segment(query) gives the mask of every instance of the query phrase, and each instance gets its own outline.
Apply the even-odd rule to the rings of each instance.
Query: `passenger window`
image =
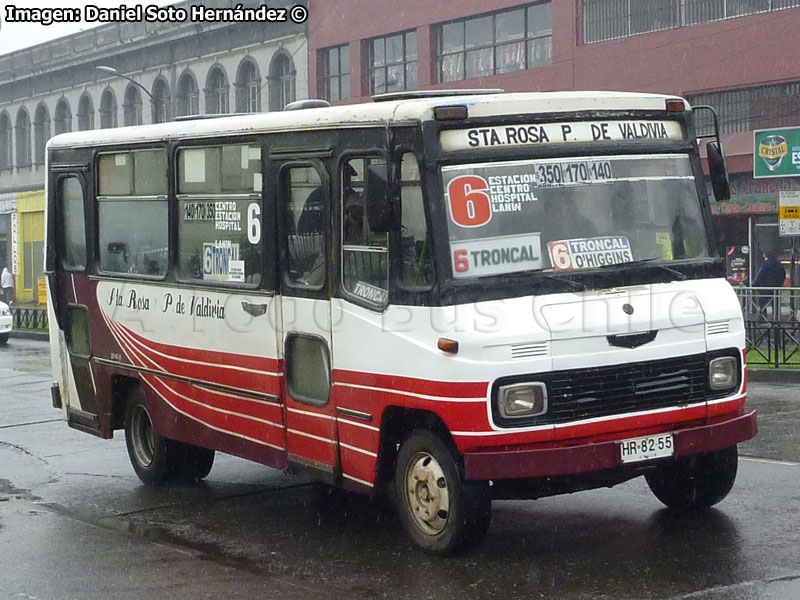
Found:
[[[104,272],[157,276],[164,276],[167,270],[168,258],[168,237],[167,166],[166,152],[161,149],[104,154],[99,158],[98,191],[98,220],[100,267]]]
[[[328,195],[318,171],[312,166],[293,166],[285,169],[283,173],[283,201],[286,208],[287,258],[287,275],[288,283],[297,287],[320,290],[326,282],[325,225],[327,212],[326,207]]]
[[[401,167],[401,212],[402,216],[401,233],[402,277],[403,286],[408,289],[428,289],[432,286],[434,278],[433,259],[433,250],[424,208],[420,173],[417,161],[413,153],[406,153],[402,156]]]
[[[59,181],[58,190],[61,212],[61,253],[63,267],[82,270],[86,265],[86,248],[83,187],[77,177],[65,177]]]
[[[259,145],[233,145],[198,148],[185,148],[178,151],[178,202],[179,207],[178,230],[178,277],[206,282],[259,285],[263,272],[261,155]]]
[[[366,304],[379,308],[385,307],[388,302],[389,273],[388,266],[388,237],[385,233],[377,234],[370,231],[366,208],[366,201],[369,191],[365,187],[365,175],[368,165],[381,161],[373,158],[349,159],[343,166],[341,176],[342,202],[342,284],[346,293],[357,298]]]
[[[178,161],[179,169],[178,194],[227,194],[260,192],[262,187],[260,145],[232,144],[231,145],[183,149],[179,152]]]

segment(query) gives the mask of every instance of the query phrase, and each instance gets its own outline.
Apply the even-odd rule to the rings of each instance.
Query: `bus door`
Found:
[[[273,162],[279,218],[279,258],[281,317],[278,322],[279,345],[283,347],[283,369],[284,383],[282,391],[285,412],[287,459],[291,470],[305,472],[309,475],[332,483],[336,479],[338,470],[338,447],[333,406],[331,402],[331,349],[330,254],[330,178],[323,162],[315,158],[287,158]]]
[[[48,255],[47,270],[50,276],[50,285],[54,306],[58,308],[57,321],[50,327],[60,327],[65,337],[67,353],[60,358],[61,380],[66,383],[66,389],[59,390],[60,400],[65,406],[69,424],[78,429],[98,435],[102,434],[91,363],[92,351],[89,334],[90,310],[93,295],[87,285],[86,271],[87,255],[85,208],[88,188],[84,168],[72,168],[65,170],[55,168],[51,183],[55,202],[50,204],[52,212],[47,217],[52,226],[48,232],[55,240],[48,246],[58,248],[57,260],[52,254]]]

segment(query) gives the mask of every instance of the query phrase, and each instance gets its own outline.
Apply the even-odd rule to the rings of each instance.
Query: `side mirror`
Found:
[[[400,212],[393,196],[389,180],[389,166],[385,163],[373,163],[366,168],[366,202],[369,227],[373,233],[387,233],[399,230],[400,218]]]
[[[718,141],[712,141],[707,144],[707,154],[709,169],[709,174],[714,195],[716,201],[726,201],[730,199],[731,195],[726,166],[724,157]]]

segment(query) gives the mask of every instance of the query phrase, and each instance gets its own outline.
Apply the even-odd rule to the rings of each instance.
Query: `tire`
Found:
[[[731,490],[736,478],[738,463],[738,454],[737,445],[722,450],[691,456],[660,465],[653,471],[644,475],[651,490],[658,499],[669,508],[681,510],[704,509],[712,506],[723,500]]]
[[[488,491],[488,485],[467,483],[462,480],[453,455],[441,440],[428,430],[414,430],[402,443],[397,457],[394,480],[394,492],[398,513],[404,528],[415,544],[431,554],[445,555],[467,550],[481,542],[487,533],[491,519],[491,501]]]
[[[154,431],[150,414],[147,408],[142,389],[137,387],[130,396],[126,410],[125,421],[125,435],[128,454],[134,470],[141,481],[148,485],[160,485],[175,477],[180,463],[180,444],[174,441],[159,435]]]
[[[9,339],[9,334],[8,333],[0,335],[0,345],[6,345]]]
[[[173,465],[175,477],[188,478],[188,479],[201,480],[205,478],[210,472],[214,463],[215,455],[215,451],[210,449],[205,448],[184,443],[174,442],[178,447],[177,457]]]

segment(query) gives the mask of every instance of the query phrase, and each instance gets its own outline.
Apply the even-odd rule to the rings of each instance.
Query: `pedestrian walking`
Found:
[[[3,299],[9,305],[13,303],[14,295],[14,279],[7,267],[4,267],[2,273],[0,276],[0,286],[2,287]]]
[[[786,273],[783,266],[777,258],[778,254],[776,250],[769,250],[764,255],[766,259],[759,270],[753,282],[753,287],[774,288],[779,288],[783,286],[786,277]],[[758,294],[759,310],[762,316],[766,318],[766,308],[773,300],[773,316],[778,319],[778,310],[779,306],[777,293],[774,291],[765,291]]]

